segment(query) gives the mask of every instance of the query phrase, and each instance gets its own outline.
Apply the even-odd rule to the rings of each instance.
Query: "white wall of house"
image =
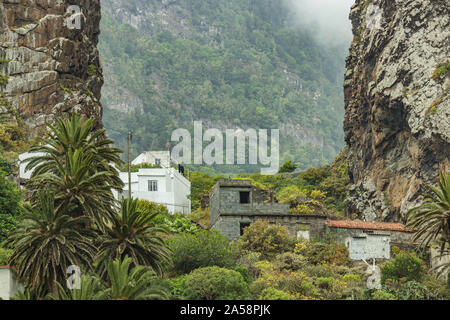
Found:
[[[390,236],[387,234],[364,234],[364,233],[358,236],[348,237],[345,242],[345,244],[349,251],[349,255],[350,259],[355,260],[382,259],[390,259]]]
[[[4,300],[8,300],[15,295],[18,291],[22,291],[23,287],[19,282],[15,280],[8,266],[0,266],[0,298]]]
[[[32,157],[41,156],[45,155],[45,153],[37,152],[39,153],[35,153],[25,152],[27,153],[20,154],[18,158],[19,158],[18,162],[19,170],[19,178],[22,179],[30,179],[33,170],[31,170],[25,171],[25,169],[28,164],[28,162],[23,162],[27,159]]]
[[[170,166],[170,152],[168,151],[148,151],[142,153],[132,161],[132,164],[135,165],[146,163],[152,164],[155,165],[160,165],[164,168],[169,168]]]
[[[152,169],[141,169],[137,172],[131,172],[131,191],[132,197],[149,201],[164,205],[167,207],[170,213],[182,212],[183,213],[190,214],[191,210],[191,204],[188,196],[190,193],[190,182],[174,168],[163,169],[156,168]],[[116,198],[119,200],[124,197],[128,197],[128,173],[121,171],[120,176],[125,185],[122,194],[115,193]],[[155,181],[158,189],[154,191],[149,190],[149,181]]]

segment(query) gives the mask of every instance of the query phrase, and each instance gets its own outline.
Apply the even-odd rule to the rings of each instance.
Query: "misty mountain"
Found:
[[[310,19],[315,9],[310,6],[302,8],[301,1],[236,0],[111,0],[103,3],[100,41],[99,46],[104,70],[105,84],[102,91],[104,110],[103,120],[110,136],[121,149],[126,149],[126,137],[129,130],[133,132],[133,157],[144,150],[165,149],[173,130],[177,128],[192,129],[194,121],[202,120],[204,128],[232,129],[239,128],[280,129],[281,162],[292,160],[302,169],[330,162],[344,146],[344,139],[342,122],[344,114],[343,83],[345,62],[352,31],[345,32],[348,17],[332,13],[340,25],[324,25],[323,12],[317,16],[323,20]],[[214,170],[223,172],[250,171],[257,168],[239,168],[222,166]]]

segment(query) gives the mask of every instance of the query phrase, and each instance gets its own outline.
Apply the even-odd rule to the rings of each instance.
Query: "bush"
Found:
[[[208,267],[196,269],[186,276],[184,283],[185,285],[185,296],[187,299],[200,300],[230,300],[245,299],[249,297],[248,285],[241,274],[236,271],[218,267],[213,265],[212,267]]]
[[[304,256],[313,264],[329,264],[344,265],[348,265],[350,261],[348,257],[348,250],[345,245],[337,244],[333,242],[328,243],[316,242],[309,242],[307,243],[298,243],[293,251],[296,253]]]
[[[302,191],[299,187],[295,185],[290,185],[292,186],[285,187],[280,190],[277,196],[279,202],[282,203],[294,202],[300,196],[306,198],[306,194],[302,192]]]
[[[212,266],[228,267],[233,264],[232,253],[228,240],[216,230],[203,230],[195,234],[180,234],[169,240],[170,247],[173,252],[173,259],[174,269],[179,272],[186,273],[201,267]]]
[[[410,281],[414,280],[416,281],[420,281],[424,273],[424,265],[420,259],[413,253],[409,253],[404,251],[397,254],[394,259],[391,260],[382,265],[381,270],[382,271],[381,280],[383,284],[388,280],[398,281],[403,280]]]
[[[401,300],[424,300],[437,299],[438,297],[430,292],[426,286],[418,282],[414,281],[409,281],[404,284],[398,292],[398,299]]]
[[[372,299],[375,300],[396,300],[396,299],[395,295],[386,291],[379,289],[381,290],[376,290],[376,291],[372,293]]]
[[[290,270],[295,271],[300,269],[304,263],[303,264],[302,258],[300,255],[290,252],[286,252],[276,256],[275,260],[277,268],[281,270]]]
[[[319,288],[324,289],[330,289],[332,285],[334,279],[331,277],[320,277],[316,279],[316,284]]]
[[[8,249],[0,248],[0,265],[8,265],[8,262],[9,258],[12,254],[12,250]]]
[[[260,257],[260,253],[250,252],[249,252],[245,255],[240,257],[238,261],[238,265],[243,267],[247,269],[249,273],[250,276],[254,278],[257,277],[260,271],[256,265],[259,261]]]
[[[297,166],[298,165],[294,164],[289,160],[290,161],[285,162],[280,168],[278,173],[288,173],[292,172],[296,170]]]
[[[292,250],[295,242],[289,235],[287,230],[284,226],[276,225],[270,225],[266,222],[259,220],[250,225],[250,226],[244,229],[244,233],[236,243],[237,247],[242,253],[253,252],[259,252],[262,259],[266,258],[269,259],[275,257],[277,254]]]
[[[169,285],[170,291],[173,297],[177,298],[178,297],[183,297],[185,294],[185,283],[186,275],[182,275],[182,276],[176,278],[168,279],[167,281]]]
[[[290,294],[280,290],[271,287],[263,290],[260,295],[259,294],[258,300],[293,300],[293,298]]]

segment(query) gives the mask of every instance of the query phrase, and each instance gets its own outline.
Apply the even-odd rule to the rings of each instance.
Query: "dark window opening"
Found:
[[[249,227],[251,223],[249,222],[241,222],[240,225],[240,234],[242,237],[244,230],[244,228]]]
[[[240,194],[240,203],[242,204],[246,204],[250,203],[250,192],[248,191],[241,191]]]

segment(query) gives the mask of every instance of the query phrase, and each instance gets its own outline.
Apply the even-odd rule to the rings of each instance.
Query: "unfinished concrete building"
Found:
[[[315,214],[301,215],[289,213],[290,204],[286,203],[281,204],[277,202],[273,191],[258,188],[249,180],[223,180],[218,181],[209,194],[210,218],[210,227],[218,230],[230,240],[238,238],[243,233],[243,229],[259,219],[274,224],[278,223],[286,227],[291,235],[298,238],[302,237],[307,240],[318,239],[329,233],[339,243],[344,243],[349,250],[351,259],[357,260],[373,258],[389,259],[391,246],[407,247],[414,245],[411,241],[413,233],[403,225],[398,223],[365,222],[361,221],[329,220],[325,214],[319,215]]]
[[[244,228],[258,220],[262,220],[267,221],[272,224],[278,223],[286,227],[289,232],[292,236],[297,236],[301,235],[307,239],[322,235],[326,230],[326,215],[294,215],[289,212],[289,204],[283,204],[277,203],[273,191],[269,190],[265,190],[255,187],[250,180],[227,180],[223,179],[218,181],[211,191],[209,196],[210,208],[210,224],[211,228],[217,229],[230,240],[238,238],[242,233]]]

